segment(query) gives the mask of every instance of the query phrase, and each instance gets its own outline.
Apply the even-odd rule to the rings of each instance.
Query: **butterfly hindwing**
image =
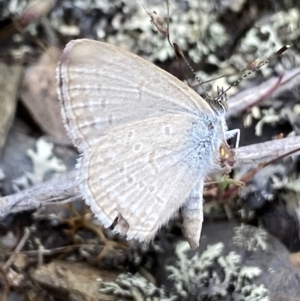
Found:
[[[191,130],[193,117],[187,115],[177,115],[155,118],[137,122],[128,126],[120,127],[113,130],[98,143],[90,147],[88,151],[84,153],[79,165],[80,185],[81,192],[92,210],[103,224],[107,227],[119,220],[121,225],[115,227],[116,231],[126,234],[130,238],[136,238],[142,240],[148,240],[152,238],[159,227],[166,223],[186,200],[196,181],[203,175],[200,168],[202,157],[196,162],[191,161],[198,157],[187,134]]]

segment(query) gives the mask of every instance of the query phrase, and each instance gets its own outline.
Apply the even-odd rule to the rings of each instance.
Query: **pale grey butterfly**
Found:
[[[78,171],[78,183],[81,194],[93,212],[106,228],[114,225],[114,231],[126,235],[128,239],[136,239],[147,242],[152,239],[159,228],[166,223],[181,208],[184,234],[193,249],[198,246],[203,222],[203,191],[205,177],[220,166],[220,146],[237,131],[227,131],[225,116],[226,111],[223,101],[207,102],[185,83],[138,56],[109,44],[90,40],[83,39],[69,42],[64,50],[58,68],[58,90],[62,106],[62,115],[70,138],[81,154],[77,167]]]

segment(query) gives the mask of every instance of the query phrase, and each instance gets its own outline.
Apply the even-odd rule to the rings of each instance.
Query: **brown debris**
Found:
[[[192,72],[192,77],[205,80],[204,95],[211,77],[220,78],[216,85],[225,89],[243,66],[251,72],[265,63],[264,56],[273,61],[229,92],[238,94],[229,97],[227,113],[229,128],[241,128],[241,145],[246,145],[236,150],[226,143],[220,149],[220,171],[231,172],[221,185],[219,174],[211,176],[211,183],[204,193],[206,218],[200,245],[196,252],[202,253],[208,245],[223,243],[226,250],[225,255],[234,252],[241,255],[241,267],[259,267],[262,273],[256,284],[268,287],[272,301],[299,300],[299,205],[299,153],[289,153],[300,147],[299,122],[300,107],[297,100],[299,95],[299,30],[296,26],[300,9],[291,3],[276,3],[276,9],[268,3],[240,1],[201,1],[193,0],[173,2],[163,1],[153,8],[148,0],[146,11],[139,0],[137,7],[126,1],[95,1],[91,9],[84,0],[78,1],[79,7],[69,0],[62,1],[20,0],[21,9],[6,13],[13,5],[0,5],[0,33],[1,47],[0,72],[0,164],[0,200],[0,301],[9,301],[15,298],[30,301],[126,300],[121,296],[101,295],[98,288],[106,282],[122,286],[115,278],[123,274],[125,282],[130,279],[127,272],[139,273],[159,290],[164,287],[167,293],[174,291],[178,284],[167,278],[166,264],[174,266],[181,263],[172,253],[181,239],[182,226],[169,222],[148,246],[135,241],[125,241],[100,225],[89,210],[83,210],[75,170],[58,177],[53,169],[43,177],[44,183],[29,181],[24,186],[20,180],[35,172],[34,161],[27,154],[36,154],[35,158],[40,158],[36,141],[42,131],[53,144],[53,156],[62,160],[69,171],[74,167],[76,152],[71,148],[61,121],[60,107],[57,99],[55,71],[61,48],[69,39],[86,38],[108,41],[154,61],[170,71],[170,66],[182,63],[184,68],[173,68],[173,73],[182,79],[185,68]],[[254,225],[262,225],[278,239],[266,234],[266,250],[254,243],[255,250],[250,251],[233,244],[234,228],[249,220]],[[246,135],[241,121],[252,107],[251,124],[247,129],[251,132],[267,108],[275,109],[272,116],[280,116],[279,122],[264,124],[261,137]],[[271,195],[263,209],[270,215],[267,222],[253,210],[249,215],[245,203],[251,199],[245,192],[246,188]],[[227,277],[221,272],[221,281],[215,285],[212,278],[207,278],[206,288],[195,282],[193,294],[184,287],[179,288],[187,294],[183,300],[200,299],[205,290],[211,295]],[[9,65],[5,59],[15,53],[26,53],[25,63],[28,67],[23,77],[21,64]],[[292,49],[278,58],[289,46],[284,46],[272,56],[262,50],[267,48],[271,53],[288,43],[294,44]],[[289,240],[295,249],[289,252],[278,240],[284,243],[282,238]],[[249,246],[256,235],[242,235]],[[18,96],[23,104],[17,107],[17,117],[12,126]],[[288,207],[292,224],[282,213]],[[269,177],[273,179],[271,193],[267,184]],[[170,38],[174,39],[175,54],[180,58],[174,61],[174,50]],[[238,187],[239,180],[244,180],[245,187]],[[272,168],[266,172],[265,163],[270,163]],[[258,196],[254,193],[253,201],[257,206]],[[262,168],[265,172],[252,181]],[[233,222],[228,219],[239,220],[239,225]],[[283,159],[283,154],[289,154],[289,158]],[[298,215],[295,219],[295,206],[298,210]],[[296,203],[291,207],[292,196]],[[284,210],[278,213],[279,204]],[[189,258],[194,254],[188,249]],[[213,276],[218,269],[210,271]],[[193,70],[201,71],[196,76]],[[20,77],[23,81],[19,90]]]
[[[292,70],[288,71],[283,74],[282,78],[272,78],[266,81],[262,82],[259,86],[255,87],[255,93],[253,93],[253,88],[250,88],[243,91],[228,99],[228,103],[229,109],[227,113],[227,118],[232,116],[236,116],[241,113],[245,110],[257,104],[263,100],[271,95],[274,97],[280,94],[285,90],[290,89],[297,86],[299,82],[300,78],[300,67],[297,67]]]
[[[99,288],[99,283],[96,279],[100,278],[104,281],[112,281],[116,279],[117,273],[110,271],[99,270],[90,266],[85,263],[81,263],[61,261],[54,261],[49,264],[41,266],[31,272],[31,276],[36,283],[54,296],[61,298],[63,297],[65,301],[111,301],[115,300],[115,296],[105,295],[98,292]]]
[[[16,194],[3,197],[0,197],[0,217],[4,217],[10,213],[39,208],[43,204],[50,204],[51,202],[60,203],[73,201],[79,197],[79,192],[76,180],[76,171],[72,171],[56,178],[36,185],[26,190],[20,192]],[[235,163],[232,167],[235,168],[244,164],[255,165],[269,161],[293,151],[300,147],[300,136],[295,137],[290,137],[272,141],[241,147],[236,150]],[[300,150],[295,153],[291,153],[290,155],[298,154]],[[229,164],[233,164],[231,160]]]
[[[23,69],[22,64],[10,64],[0,61],[0,154],[5,143],[8,132],[12,124],[14,119],[17,101],[17,97],[19,84]]]
[[[56,90],[56,67],[59,59],[60,51],[55,47],[49,47],[47,51],[41,57],[37,64],[30,67],[26,70],[22,85],[22,89],[20,94],[21,100],[31,114],[33,118],[44,132],[62,141],[68,140],[67,135],[60,116],[60,106]]]

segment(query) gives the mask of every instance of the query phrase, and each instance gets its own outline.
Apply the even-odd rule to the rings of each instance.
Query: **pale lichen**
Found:
[[[137,273],[133,275],[129,273],[123,273],[125,274],[120,274],[114,282],[103,282],[101,278],[96,280],[100,282],[100,287],[99,292],[103,294],[112,294],[116,296],[133,298],[133,300],[140,301],[174,301],[178,300],[176,296],[167,297],[163,289],[158,288],[144,277]]]
[[[252,282],[261,275],[261,271],[258,267],[242,266],[240,255],[233,251],[228,254],[224,254],[224,243],[219,243],[207,246],[205,251],[191,255],[189,245],[185,242],[179,242],[175,249],[176,261],[173,265],[169,265],[165,268],[169,273],[169,278],[173,283],[172,288],[167,291],[163,288],[159,288],[139,274],[123,274],[119,275],[115,282],[104,282],[100,279],[100,292],[113,294],[117,296],[130,297],[137,301],[142,300],[223,300],[248,301],[269,301],[268,294],[268,290],[262,285],[257,285]]]
[[[43,181],[47,173],[50,172],[61,173],[66,172],[66,167],[62,160],[56,157],[53,152],[54,145],[40,138],[36,142],[36,150],[28,149],[26,153],[29,158],[31,159],[33,167],[33,172],[26,172],[21,176],[13,180],[13,187],[15,191],[26,188],[32,185]]]
[[[264,251],[267,249],[267,240],[268,234],[265,230],[258,228],[252,227],[247,225],[241,224],[241,225],[235,228],[234,229],[234,233],[233,242],[236,246],[247,249],[249,251],[256,251],[260,249]]]

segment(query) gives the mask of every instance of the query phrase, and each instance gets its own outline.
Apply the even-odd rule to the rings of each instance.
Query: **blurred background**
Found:
[[[240,0],[171,0],[167,1],[95,0],[0,0],[0,192],[3,197],[22,192],[73,170],[78,154],[67,136],[61,117],[56,85],[56,69],[62,49],[69,40],[80,38],[86,38],[104,41],[123,48],[141,56],[183,80],[187,80],[202,95],[203,90],[185,62],[180,65],[168,40],[150,21],[150,15],[154,10],[169,28],[170,40],[179,45],[191,67],[202,82],[219,78],[203,85],[209,95],[217,96],[217,87],[226,88],[251,68],[250,62],[271,58],[267,64],[228,91],[228,128],[241,128],[241,146],[300,135],[300,6],[298,0],[272,0],[262,1]],[[235,180],[244,182],[245,186],[208,184],[205,194],[205,220],[200,248],[191,252],[182,238],[180,215],[163,228],[152,243],[146,246],[136,242],[128,242],[104,229],[80,199],[64,204],[55,201],[36,210],[19,211],[0,218],[0,300],[115,300],[116,296],[122,300],[292,300],[300,300],[300,203],[299,156],[289,156],[270,163],[256,170],[256,165],[238,168],[230,175]],[[285,45],[292,45],[282,56],[273,55]],[[221,180],[221,174],[207,180]]]

